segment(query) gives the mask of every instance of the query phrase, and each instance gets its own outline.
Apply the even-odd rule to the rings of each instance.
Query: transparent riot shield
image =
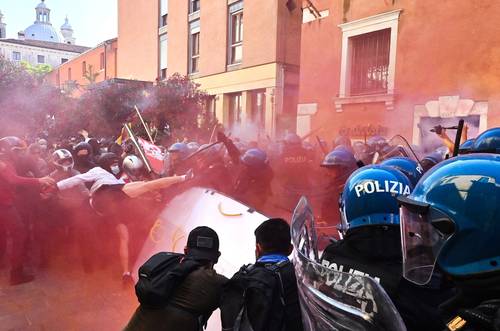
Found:
[[[377,158],[373,163],[379,163],[385,160],[389,159],[393,157],[405,157],[415,160],[420,166],[420,160],[416,153],[408,142],[402,135],[396,135],[388,141],[388,146],[378,153]]]
[[[317,249],[315,245],[315,237],[314,220],[307,199],[302,197],[294,213],[291,229],[294,248],[294,263],[297,279],[303,319],[305,330],[310,331],[330,330],[391,331],[405,331],[406,327],[392,302],[381,286],[372,278],[338,271],[324,267],[317,262]]]

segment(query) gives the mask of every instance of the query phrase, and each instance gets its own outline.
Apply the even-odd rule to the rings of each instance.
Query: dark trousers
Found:
[[[0,251],[3,255],[7,251],[6,246],[8,235],[12,241],[12,246],[9,252],[10,267],[13,272],[17,272],[22,270],[24,262],[26,258],[26,241],[28,237],[28,229],[26,225],[22,220],[17,210],[14,206],[9,206],[5,207],[1,207],[2,211],[0,213]]]

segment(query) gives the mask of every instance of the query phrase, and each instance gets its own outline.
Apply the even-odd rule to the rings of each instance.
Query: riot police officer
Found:
[[[333,243],[326,248],[321,258],[323,266],[345,273],[368,276],[373,278],[380,283],[396,306],[409,330],[441,330],[443,325],[436,311],[441,299],[441,284],[429,288],[418,287],[405,280],[402,276],[402,262],[399,220],[399,209],[396,197],[400,195],[409,195],[411,190],[411,184],[408,178],[400,171],[390,167],[377,165],[362,167],[354,172],[347,181],[341,199],[341,211],[342,223],[341,228],[343,239]]]
[[[410,181],[413,187],[414,187],[422,176],[424,172],[422,168],[418,162],[414,160],[407,157],[393,157],[386,160],[381,163],[381,165],[392,167],[402,172]]]
[[[481,330],[500,330],[500,181],[500,156],[492,154],[472,154],[450,159],[435,167],[421,181],[410,196],[406,198],[399,198],[401,205],[401,217],[404,278],[418,284],[427,284],[438,267],[454,281],[459,291],[453,299],[441,306],[443,315],[448,322],[448,330],[474,331]]]
[[[470,151],[472,153],[489,153],[500,154],[500,127],[495,127],[497,128],[492,128],[482,133],[475,139]]]
[[[341,145],[326,155],[320,166],[326,170],[328,188],[322,203],[321,217],[324,222],[330,225],[335,225],[340,222],[339,205],[339,198],[341,193],[344,189],[344,185],[347,179],[357,168],[356,160],[352,152]]]

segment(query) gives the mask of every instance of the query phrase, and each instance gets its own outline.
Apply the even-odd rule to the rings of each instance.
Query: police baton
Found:
[[[457,133],[456,134],[454,148],[453,153],[453,157],[457,156],[459,152],[459,148],[460,146],[462,133],[464,125],[464,120],[462,119],[460,119],[457,129]]]

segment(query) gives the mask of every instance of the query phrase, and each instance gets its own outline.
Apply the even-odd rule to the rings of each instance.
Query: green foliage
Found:
[[[29,63],[25,61],[21,61],[21,67],[25,69],[25,70],[39,81],[42,81],[45,77],[46,75],[52,71],[52,67],[48,64],[39,64],[35,66],[34,66]]]
[[[75,136],[80,129],[86,129],[92,136],[103,137],[118,136],[124,123],[133,123],[133,131],[147,139],[145,131],[137,116],[134,106],[138,107],[160,141],[166,144],[177,139],[208,139],[215,122],[213,116],[204,110],[208,95],[199,90],[199,86],[194,83],[187,77],[176,74],[166,81],[154,86],[135,81],[117,80],[95,83],[96,75],[90,67],[86,74],[89,84],[84,94],[78,99],[70,97],[71,90],[78,86],[70,84],[62,91],[44,82],[42,77],[48,72],[48,67],[40,66],[33,67],[28,65],[20,66],[0,57],[0,137],[5,135],[32,136],[43,134],[55,138]],[[170,130],[168,135],[162,130],[167,124]]]
[[[40,134],[49,130],[50,122],[49,120],[54,113],[56,109],[61,109],[65,107],[64,97],[57,88],[44,83],[39,80],[39,76],[32,74],[26,69],[11,62],[0,56],[0,136],[11,135],[23,136]]]

